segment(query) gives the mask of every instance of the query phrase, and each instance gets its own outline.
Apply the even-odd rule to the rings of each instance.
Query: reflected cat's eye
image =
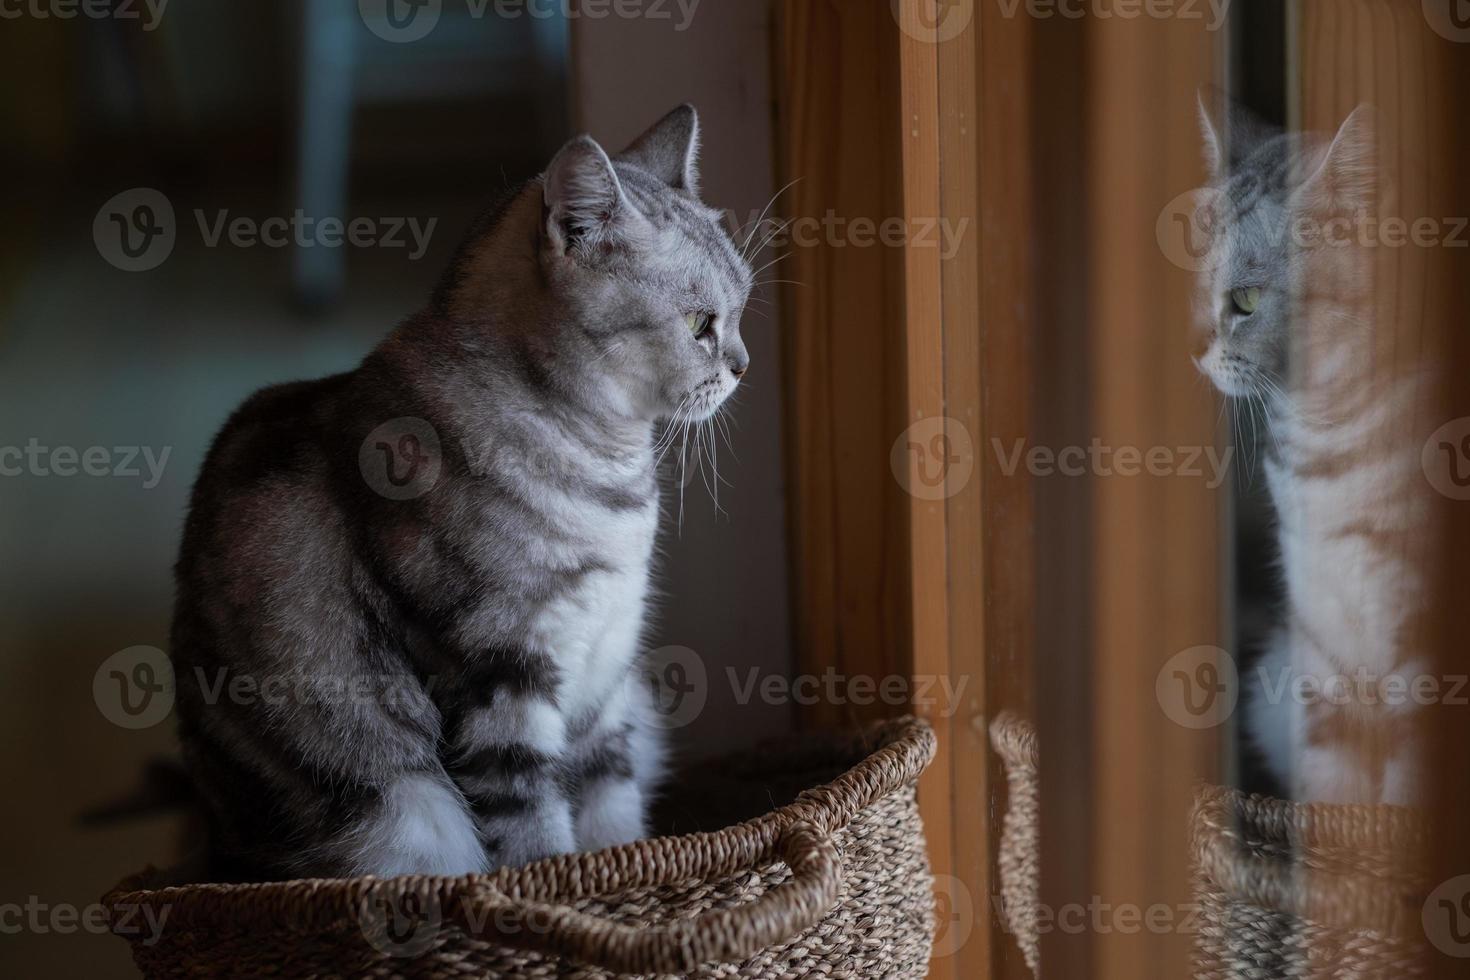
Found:
[[[1241,315],[1252,315],[1256,310],[1259,303],[1261,292],[1260,288],[1249,288],[1247,289],[1235,289],[1230,292],[1230,298],[1234,311]]]
[[[705,312],[692,312],[684,314],[684,320],[693,335],[697,338],[703,337],[712,327],[714,319],[713,315]]]

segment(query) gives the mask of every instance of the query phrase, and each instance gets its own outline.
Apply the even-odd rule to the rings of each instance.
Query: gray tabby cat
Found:
[[[263,390],[237,411],[217,438],[195,488],[176,573],[178,597],[172,638],[184,759],[207,804],[218,873],[246,877],[471,872],[640,839],[663,756],[648,689],[636,675],[659,508],[654,439],[658,421],[708,419],[735,388],[749,361],[738,331],[752,276],[715,212],[697,198],[697,114],[684,105],[612,159],[585,135],[565,145],[542,176],[511,192],[469,235],[426,309],[403,323],[351,373]]]
[[[1246,730],[1288,792],[1297,800],[1412,803],[1423,789],[1412,683],[1426,671],[1417,656],[1416,631],[1423,608],[1427,504],[1414,409],[1424,381],[1423,364],[1395,345],[1397,325],[1381,320],[1374,283],[1375,239],[1362,233],[1381,204],[1370,110],[1360,106],[1333,137],[1275,132],[1240,109],[1230,110],[1228,150],[1223,118],[1216,120],[1202,99],[1202,116],[1216,226],[1198,297],[1197,316],[1209,334],[1208,349],[1198,364],[1223,394],[1244,402],[1243,414],[1261,408],[1265,475],[1277,515],[1285,604],[1259,666],[1246,674]]]

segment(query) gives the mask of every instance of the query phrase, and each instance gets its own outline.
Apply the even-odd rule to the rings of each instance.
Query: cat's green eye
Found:
[[[713,315],[703,312],[692,312],[684,314],[684,320],[693,335],[697,338],[704,336],[712,326],[713,320]]]
[[[1252,315],[1256,310],[1260,300],[1261,290],[1257,288],[1248,288],[1246,289],[1235,289],[1230,291],[1230,298],[1235,311],[1242,315]]]

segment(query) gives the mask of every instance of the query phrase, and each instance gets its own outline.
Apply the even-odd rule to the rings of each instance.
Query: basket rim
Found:
[[[1422,870],[1404,861],[1423,851],[1427,831],[1422,814],[1410,808],[1390,805],[1360,805],[1289,801],[1245,792],[1235,788],[1202,784],[1198,789],[1191,821],[1191,844],[1197,875],[1221,896],[1344,930],[1369,930],[1406,939],[1423,939],[1419,923],[1425,887]]]
[[[1197,820],[1208,819],[1227,826],[1231,823],[1251,829],[1255,835],[1309,847],[1339,847],[1363,850],[1399,853],[1409,848],[1422,847],[1427,841],[1427,829],[1423,814],[1414,808],[1390,804],[1338,804],[1308,801],[1295,801],[1246,792],[1238,788],[1201,783],[1198,789],[1195,807]]]
[[[994,717],[989,729],[990,741],[993,749],[1008,769],[1039,770],[1039,747],[1037,734],[1033,725],[1014,711],[1004,709]]]
[[[935,755],[937,740],[927,720],[908,716],[875,723],[853,733],[810,733],[805,738],[824,738],[864,755],[829,783],[803,790],[795,801],[743,822],[715,830],[649,838],[598,851],[557,855],[528,865],[463,876],[409,875],[392,878],[363,877],[234,883],[208,882],[148,887],[160,872],[151,866],[122,880],[101,898],[114,921],[142,906],[168,906],[170,926],[183,927],[227,921],[231,929],[266,929],[306,934],[356,916],[365,905],[414,893],[434,899],[447,911],[490,890],[512,899],[540,902],[561,902],[612,895],[629,889],[727,875],[775,858],[781,833],[795,822],[806,821],[828,834],[845,826],[859,812],[916,780]]]

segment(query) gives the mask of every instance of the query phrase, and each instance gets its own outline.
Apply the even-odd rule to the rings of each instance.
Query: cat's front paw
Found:
[[[504,818],[485,828],[486,846],[492,867],[523,865],[557,855],[575,852],[578,848],[570,808],[558,802],[535,809],[518,817]]]
[[[647,836],[644,793],[634,780],[603,780],[586,788],[577,820],[577,840],[581,850],[594,851],[627,843]]]

